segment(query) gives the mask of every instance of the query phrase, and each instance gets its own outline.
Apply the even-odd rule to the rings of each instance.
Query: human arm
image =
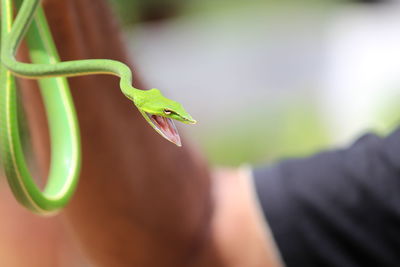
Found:
[[[134,264],[141,266],[227,266],[237,250],[229,247],[227,243],[218,239],[228,236],[237,237],[236,244],[243,244],[248,235],[236,235],[237,229],[246,229],[247,224],[239,223],[230,212],[236,194],[226,194],[223,189],[228,186],[234,191],[241,192],[239,184],[229,179],[213,193],[213,188],[218,178],[213,178],[208,167],[197,151],[187,144],[180,150],[159,137],[132,108],[130,102],[121,96],[115,78],[97,76],[71,79],[72,92],[80,122],[83,158],[81,178],[74,199],[61,215],[50,220],[34,218],[20,209],[9,199],[3,203],[2,214],[10,214],[8,220],[10,228],[7,242],[26,246],[15,251],[24,252],[25,258],[12,256],[11,260],[33,265],[33,258],[38,260],[37,266],[52,266],[65,264],[65,259],[77,259],[74,263],[79,264],[83,261],[94,263],[98,266],[130,266]],[[82,58],[111,58],[127,62],[127,58],[120,40],[117,25],[102,1],[61,1],[49,0],[45,6],[62,60]],[[49,158],[46,124],[37,94],[30,82],[24,81],[23,96],[32,132],[32,137],[42,176],[46,176]],[[18,234],[22,228],[26,236],[32,237],[21,240]],[[231,231],[220,234],[226,224]],[[242,260],[252,253],[246,253],[243,247]],[[249,240],[261,241],[254,236],[255,230]],[[34,246],[40,239],[43,246]],[[215,217],[219,226],[214,228]],[[248,206],[243,205],[245,215]],[[28,254],[36,249],[38,253]]]

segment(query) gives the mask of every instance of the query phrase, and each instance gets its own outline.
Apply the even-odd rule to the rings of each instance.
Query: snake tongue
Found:
[[[147,112],[147,114],[150,119],[154,124],[156,130],[166,139],[180,147],[181,146],[181,142],[179,134],[175,125],[172,119],[156,115],[148,114]]]

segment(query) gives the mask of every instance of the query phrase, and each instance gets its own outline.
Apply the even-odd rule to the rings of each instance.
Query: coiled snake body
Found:
[[[145,91],[137,89],[132,86],[132,73],[128,66],[118,61],[101,59],[80,60],[60,62],[44,13],[40,5],[40,0],[22,0],[15,1],[19,7],[15,22],[13,22],[13,0],[1,0],[1,54],[0,77],[0,145],[1,159],[10,186],[17,200],[30,210],[39,214],[52,214],[62,208],[68,201],[72,195],[79,177],[80,161],[80,142],[76,116],[66,77],[101,73],[120,76],[120,88],[123,94],[131,100],[151,126],[166,139],[180,146],[180,137],[172,120],[176,120],[190,124],[195,123],[194,119],[189,115],[179,103],[164,97],[157,88]],[[18,126],[16,83],[14,76],[19,76],[25,78],[38,79],[45,105],[49,123],[51,142],[51,165],[47,184],[43,192],[36,185],[30,174],[25,161],[21,144]],[[15,55],[21,41],[25,36],[30,52],[31,63],[24,63],[16,60]]]

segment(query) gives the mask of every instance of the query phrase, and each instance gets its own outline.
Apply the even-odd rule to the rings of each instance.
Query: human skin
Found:
[[[52,266],[150,266],[210,266],[250,266],[280,266],[274,247],[259,213],[249,177],[246,173],[235,170],[211,172],[202,156],[184,139],[184,148],[178,148],[161,138],[145,121],[131,103],[119,91],[117,78],[97,75],[69,79],[80,125],[83,157],[80,181],[73,199],[60,215],[53,218],[44,218],[31,214],[16,203],[3,181],[1,185],[0,219],[0,263],[5,266]],[[111,58],[128,63],[117,25],[104,2],[99,0],[50,0],[45,2],[46,13],[62,60],[90,58]],[[33,145],[40,175],[46,177],[49,161],[49,146],[46,122],[40,98],[32,81],[21,80],[23,98],[31,132]],[[134,80],[138,81],[138,73],[134,70]],[[141,88],[145,87],[135,81],[135,87]]]

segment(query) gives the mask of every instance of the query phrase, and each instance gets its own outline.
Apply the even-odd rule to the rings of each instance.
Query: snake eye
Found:
[[[172,111],[168,109],[164,109],[164,114],[169,115],[173,112]]]

